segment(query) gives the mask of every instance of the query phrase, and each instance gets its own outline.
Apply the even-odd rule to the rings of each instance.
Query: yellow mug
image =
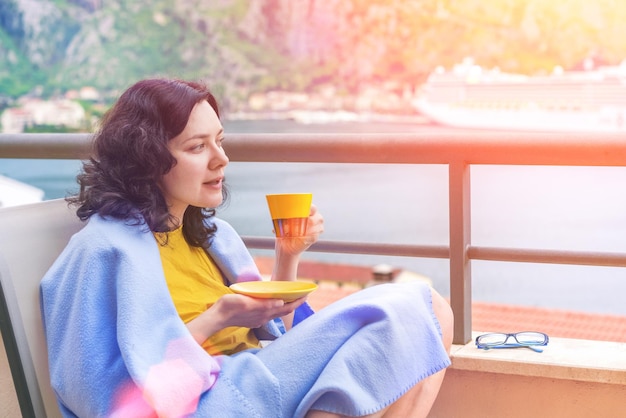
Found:
[[[268,194],[266,197],[270,213],[273,223],[276,237],[297,237],[306,235],[306,228],[312,201],[312,193],[289,193],[287,194]]]

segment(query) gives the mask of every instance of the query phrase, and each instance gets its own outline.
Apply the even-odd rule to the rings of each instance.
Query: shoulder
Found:
[[[209,221],[214,224],[216,228],[216,231],[213,237],[211,245],[215,245],[216,242],[220,243],[229,244],[236,244],[243,243],[242,239],[239,234],[231,224],[224,220],[219,218],[214,217]]]
[[[228,222],[220,218],[214,217],[212,217],[209,221],[209,222],[214,224],[217,228],[219,232],[220,229],[230,232],[236,232],[233,226]]]
[[[153,234],[141,225],[130,225],[122,220],[101,217],[94,214],[87,222],[83,228],[72,236],[65,247],[53,263],[42,282],[57,282],[66,276],[74,278],[80,276],[88,277],[97,276],[97,272],[102,272],[114,270],[121,266],[135,266],[139,260],[158,260],[158,248]]]
[[[86,225],[71,238],[68,247],[76,249],[99,251],[105,250],[109,251],[119,249],[135,247],[140,242],[145,242],[154,241],[154,237],[145,224],[137,225],[124,220],[94,215],[87,221]]]

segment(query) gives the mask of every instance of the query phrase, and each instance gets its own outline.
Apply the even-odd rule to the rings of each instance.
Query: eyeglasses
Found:
[[[481,335],[476,338],[476,347],[486,350],[494,348],[514,348],[525,347],[537,352],[541,352],[544,351],[536,346],[544,346],[548,344],[550,338],[545,333],[524,331],[526,332],[510,333],[490,333]],[[515,342],[511,341],[512,338]]]

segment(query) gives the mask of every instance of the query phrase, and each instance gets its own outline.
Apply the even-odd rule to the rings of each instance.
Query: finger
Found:
[[[294,309],[298,308],[300,306],[306,302],[307,298],[307,296],[303,296],[303,297],[297,299],[293,301],[289,302],[285,304],[286,306],[288,305]]]
[[[269,299],[262,299],[264,304],[265,304],[267,309],[278,309],[282,308],[285,304],[284,300],[279,298],[273,298]]]
[[[283,300],[279,298],[261,298],[253,296],[243,295],[236,295],[247,299],[248,310],[256,310],[257,312],[272,311],[282,308],[286,304]]]
[[[283,316],[291,313],[300,306],[306,301],[306,297],[306,296],[287,303],[281,308],[279,309],[278,314],[279,316]]]

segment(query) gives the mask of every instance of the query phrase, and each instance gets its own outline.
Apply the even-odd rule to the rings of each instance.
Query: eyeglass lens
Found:
[[[534,332],[523,332],[515,334],[516,340],[521,344],[525,344],[529,345],[536,344],[542,344],[546,342],[547,338],[545,334]]]
[[[525,345],[536,345],[543,344],[547,341],[547,337],[545,334],[536,332],[521,332],[519,333],[510,334],[502,333],[497,333],[485,334],[478,337],[478,343],[482,345],[487,345],[492,346],[505,344],[509,338],[514,338],[517,343]]]

